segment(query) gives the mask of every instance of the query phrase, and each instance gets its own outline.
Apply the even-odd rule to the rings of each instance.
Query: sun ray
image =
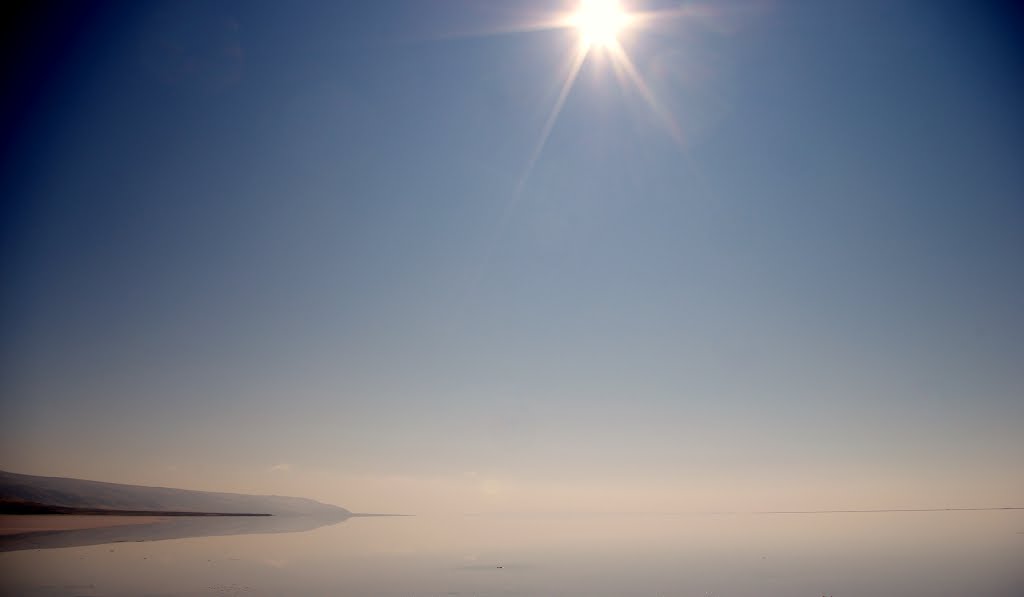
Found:
[[[427,38],[421,38],[421,41],[431,40],[435,41],[464,39],[485,38],[508,35],[527,34],[562,30],[566,29],[565,17],[555,15],[528,21],[523,21],[517,24],[505,24],[482,28],[458,31],[451,31],[434,35]]]
[[[543,125],[540,136],[532,151],[524,169],[518,180],[513,193],[504,203],[495,225],[495,231],[488,240],[483,251],[479,269],[473,277],[472,284],[475,288],[483,277],[492,255],[495,245],[507,218],[520,197],[556,123],[590,50],[587,44],[581,42],[576,45],[576,49],[568,63],[565,77],[562,83],[556,100]]]
[[[569,65],[566,76],[554,105],[544,124],[538,141],[529,157],[526,167],[517,187],[517,189],[521,190],[540,156],[563,108],[567,98],[572,89],[589,52],[589,47],[582,42],[577,45],[576,51]]]
[[[679,126],[671,112],[664,108],[645,81],[620,43],[616,42],[606,46],[613,59],[613,66],[626,75],[629,80],[636,88],[645,101],[666,127],[671,137],[678,143],[682,144],[683,136]]]

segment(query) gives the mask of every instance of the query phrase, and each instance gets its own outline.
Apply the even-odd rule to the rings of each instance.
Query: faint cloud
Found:
[[[290,471],[291,465],[287,463],[278,463],[280,464],[275,464],[269,467],[268,472],[285,472]]]

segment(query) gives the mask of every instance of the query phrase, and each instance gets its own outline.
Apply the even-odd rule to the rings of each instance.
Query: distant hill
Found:
[[[89,510],[115,510],[156,512],[248,514],[268,514],[278,516],[315,516],[346,517],[352,514],[346,509],[305,498],[208,492],[159,487],[138,486],[68,478],[34,476],[0,471],[0,502],[26,502],[58,508]]]

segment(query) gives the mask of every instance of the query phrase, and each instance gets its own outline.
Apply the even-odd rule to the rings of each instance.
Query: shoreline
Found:
[[[166,517],[137,515],[133,516],[107,515],[45,514],[0,514],[0,536],[5,536],[39,532],[51,532],[150,524],[163,521]]]
[[[46,511],[13,513],[9,512],[0,513],[0,537],[31,533],[81,530],[122,526],[153,524],[177,518],[266,517],[272,514],[236,513],[218,513],[175,511],[165,511],[82,509],[66,509],[54,508]]]
[[[108,516],[247,516],[273,516],[268,513],[191,511],[175,510],[156,510],[148,509],[136,510],[109,508],[59,506],[32,502],[10,501],[0,500],[0,515],[6,516],[44,515],[48,516],[59,515]]]

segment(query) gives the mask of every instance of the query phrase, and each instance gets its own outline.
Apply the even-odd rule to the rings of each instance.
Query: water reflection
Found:
[[[907,597],[1024,596],[1024,511],[839,514],[620,516],[551,516],[356,518],[304,532],[289,532],[312,520],[215,521],[247,527],[250,534],[201,537],[0,553],[0,594],[26,596],[248,595],[499,596],[521,595],[608,596],[634,595],[764,597],[882,595]],[[119,529],[130,534],[141,529]],[[293,526],[274,528],[278,522]]]
[[[22,533],[0,537],[0,552],[33,549],[44,549],[87,546],[110,543],[139,542],[214,536],[288,533],[308,531],[318,528],[345,522],[350,516],[321,517],[303,516],[284,516],[232,517],[178,517],[168,518],[149,524],[128,525],[96,528]]]

